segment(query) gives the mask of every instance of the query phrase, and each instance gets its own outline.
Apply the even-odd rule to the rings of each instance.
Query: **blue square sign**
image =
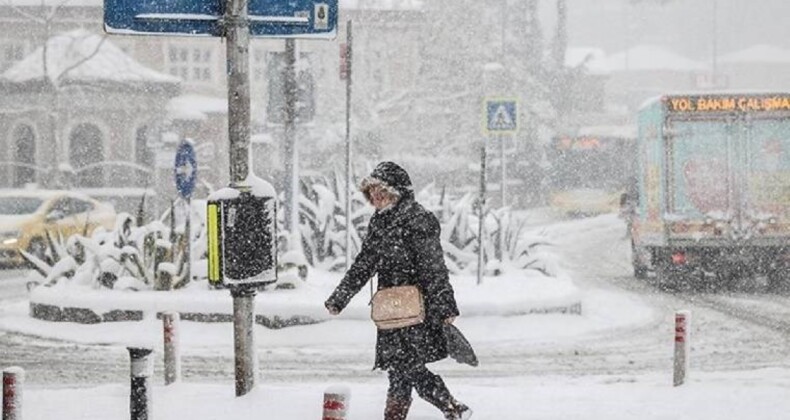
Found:
[[[488,99],[485,103],[485,119],[486,117],[485,127],[486,131],[492,133],[505,133],[518,131],[518,111],[517,101],[512,99]]]

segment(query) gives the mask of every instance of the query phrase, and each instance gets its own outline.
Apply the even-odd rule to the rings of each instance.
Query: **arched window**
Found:
[[[26,184],[36,182],[36,174],[35,170],[32,166],[36,164],[35,154],[36,152],[36,140],[34,131],[29,125],[20,125],[14,132],[13,158],[15,163],[19,164],[19,166],[15,165],[13,171],[13,187],[22,187]]]
[[[77,126],[72,131],[69,138],[69,157],[71,165],[77,174],[75,180],[77,186],[86,187],[100,187],[104,185],[104,173],[103,169],[100,165],[92,166],[104,160],[102,132],[93,124],[84,123]]]

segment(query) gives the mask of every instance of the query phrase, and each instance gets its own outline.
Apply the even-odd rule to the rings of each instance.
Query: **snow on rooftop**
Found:
[[[205,120],[209,114],[227,114],[228,104],[227,98],[221,98],[210,96],[190,94],[176,97],[170,100],[167,106],[167,118],[170,120],[187,120],[198,121]]]
[[[51,37],[47,42],[47,65],[43,66],[43,46],[38,48],[32,53],[2,74],[1,79],[18,83],[42,79],[46,77],[50,80],[62,78],[61,82],[66,80],[77,81],[113,81],[121,83],[138,82],[161,83],[179,83],[180,79],[145,67],[126,54],[104,36],[93,34],[83,29],[79,29]],[[46,66],[47,75],[43,74]]]
[[[565,66],[574,68],[577,67],[582,66],[591,73],[598,74],[604,74],[608,73],[605,60],[605,53],[601,48],[583,47],[570,47],[566,49],[565,60]]]
[[[623,51],[608,56],[605,60],[605,68],[613,72],[620,71],[661,70],[684,71],[701,71],[707,69],[707,65],[701,62],[693,60],[678,54],[664,47],[653,45],[638,45]]]
[[[757,44],[742,50],[722,55],[718,59],[718,63],[790,63],[790,51],[776,46],[765,44]]]

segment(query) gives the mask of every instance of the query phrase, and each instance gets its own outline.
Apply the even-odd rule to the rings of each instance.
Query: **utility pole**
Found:
[[[352,44],[353,40],[352,33],[352,20],[347,21],[347,36],[346,49],[344,57],[345,61],[346,93],[346,131],[345,135],[346,149],[346,210],[345,255],[345,264],[347,270],[351,265],[351,246],[352,208],[351,204],[352,174],[351,168],[352,148],[350,131],[351,117],[352,68]]]
[[[296,107],[297,97],[296,74],[296,47],[294,38],[287,38],[285,44],[284,105],[284,132],[285,154],[285,170],[286,174],[284,193],[285,191],[285,225],[290,234],[289,243],[290,250],[299,249],[300,243],[298,228],[299,165],[298,160],[298,147],[296,139],[296,125],[297,111]]]
[[[714,87],[718,87],[716,77],[717,79],[717,51],[718,47],[717,42],[717,6],[718,0],[713,0],[712,21],[712,61],[711,82]]]
[[[482,142],[481,149],[480,183],[479,212],[478,235],[478,258],[477,281],[478,285],[482,284],[485,260],[484,259],[483,238],[485,218],[486,177],[486,139],[484,138]]]
[[[225,28],[228,82],[228,111],[230,162],[230,186],[239,190],[248,190],[249,186],[245,184],[249,173],[250,109],[249,59],[249,36],[247,0],[227,0],[225,15]],[[248,393],[254,388],[256,376],[255,371],[256,361],[253,330],[254,304],[256,289],[251,287],[232,287],[231,292],[233,303],[235,379],[236,396],[242,396]]]

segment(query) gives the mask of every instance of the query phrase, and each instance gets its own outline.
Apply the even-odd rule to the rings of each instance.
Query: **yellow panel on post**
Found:
[[[221,228],[219,203],[209,203],[207,207],[208,264],[208,281],[216,285],[222,282],[222,261],[221,257],[222,253],[221,246]]]

